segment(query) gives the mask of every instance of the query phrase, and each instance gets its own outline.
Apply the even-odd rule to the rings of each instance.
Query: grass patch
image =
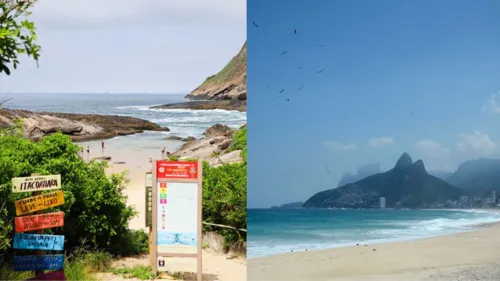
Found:
[[[148,266],[137,265],[133,267],[128,267],[112,269],[112,273],[117,275],[121,275],[124,278],[137,278],[142,280],[146,280],[153,279],[155,277],[152,271],[152,267]]]

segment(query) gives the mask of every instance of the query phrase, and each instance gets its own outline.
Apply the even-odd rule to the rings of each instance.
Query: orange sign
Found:
[[[15,232],[23,232],[43,229],[64,226],[64,212],[55,212],[53,213],[49,213],[38,215],[27,216],[21,217],[15,217]]]
[[[63,191],[60,190],[56,192],[52,192],[36,196],[29,197],[19,200],[15,201],[16,213],[18,216],[27,214],[57,206],[64,204],[64,198]]]
[[[161,178],[168,179],[166,178],[177,179],[198,179],[198,162],[186,162],[164,161],[157,161],[157,178]]]

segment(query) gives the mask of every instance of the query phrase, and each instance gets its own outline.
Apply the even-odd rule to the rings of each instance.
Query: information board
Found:
[[[197,253],[197,247],[198,213],[198,183],[169,182],[167,183],[157,183],[158,187],[158,204],[159,208],[157,225],[159,226],[157,232],[157,245],[161,248],[161,252],[176,253]]]
[[[16,193],[25,192],[44,191],[48,190],[61,189],[61,175],[47,175],[45,176],[36,176],[16,178],[12,178],[12,192]]]
[[[146,173],[145,190],[145,206],[146,210],[145,223],[146,227],[152,227],[152,210],[153,206],[152,197],[153,199],[152,192],[152,188],[153,184],[152,173]]]
[[[188,258],[197,258],[197,280],[201,281],[202,275],[202,229],[201,225],[202,209],[202,166],[201,162],[165,161],[153,161],[153,233],[152,237],[153,243],[153,271],[155,274],[159,271],[176,270],[167,266],[165,258],[169,257]]]

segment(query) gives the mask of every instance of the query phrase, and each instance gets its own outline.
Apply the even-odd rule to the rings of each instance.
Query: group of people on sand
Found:
[[[86,148],[82,147],[78,154],[79,154],[80,158],[84,159],[82,160],[90,161],[90,148],[88,145]],[[105,146],[104,141],[101,141],[101,144],[102,152],[104,152]]]

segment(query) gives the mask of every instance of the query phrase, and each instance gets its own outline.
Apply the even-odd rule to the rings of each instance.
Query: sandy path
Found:
[[[485,276],[495,276],[495,280],[500,280],[500,275],[496,263],[500,263],[500,224],[494,224],[482,230],[413,241],[388,243],[364,246],[356,246],[317,251],[297,252],[248,260],[248,280],[271,281],[305,281],[309,280],[320,281],[379,281],[461,280],[455,275],[468,271],[469,280],[492,280],[490,279],[475,279],[475,274],[488,271]]]
[[[145,225],[145,174],[148,170],[139,168],[131,169],[125,165],[112,165],[107,170],[107,174],[116,173],[120,173],[124,171],[128,171],[128,177],[130,181],[126,187],[125,192],[128,197],[128,204],[134,206],[139,211],[139,215],[130,221],[129,226],[132,229],[142,229],[146,230]],[[225,256],[217,255],[205,250],[202,256],[203,260],[204,280],[237,281],[246,281],[246,260],[238,259],[229,259]],[[166,259],[167,268],[172,271],[191,272],[196,272],[196,263],[195,259],[177,258]],[[148,256],[140,258],[128,258],[122,259],[116,262],[116,266],[123,266],[146,265],[150,264]],[[121,276],[112,276],[108,274],[106,275],[101,275],[101,280],[122,280]]]

